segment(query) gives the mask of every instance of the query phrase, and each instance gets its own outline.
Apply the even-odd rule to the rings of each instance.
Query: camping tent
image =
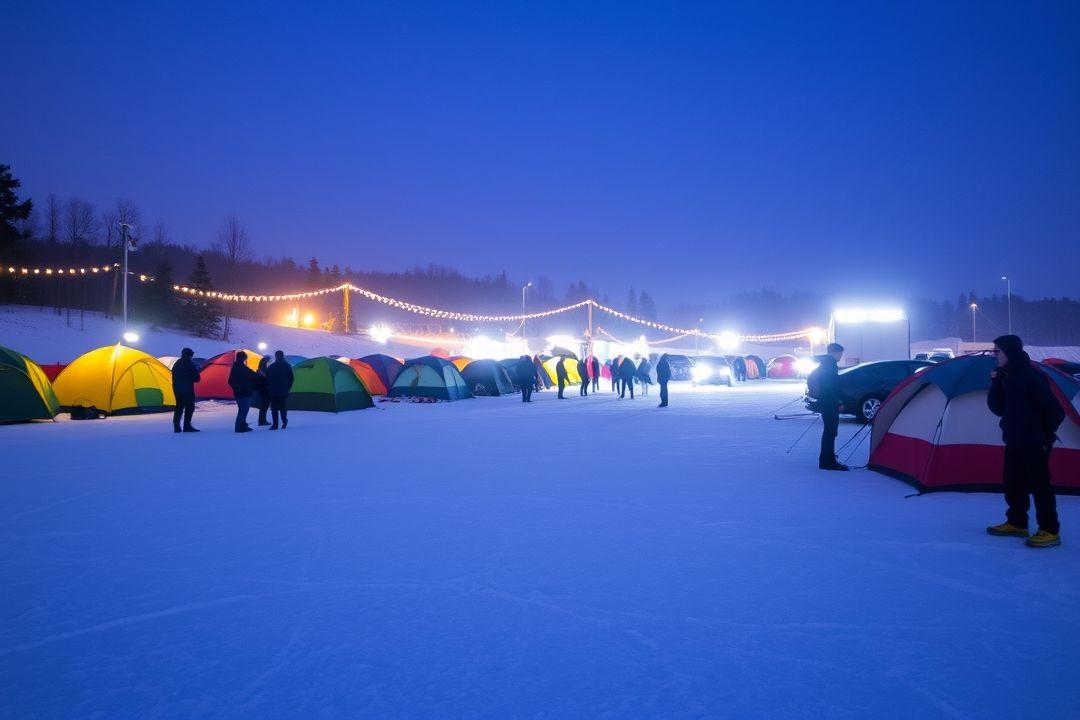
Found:
[[[449,359],[451,356],[448,350],[441,347],[436,347],[431,350],[429,356],[437,357],[441,359]]]
[[[350,359],[347,364],[353,369],[360,378],[366,388],[371,395],[387,395],[388,389],[378,372],[369,364],[360,359]]]
[[[388,389],[392,386],[403,366],[402,362],[396,358],[382,354],[372,354],[360,358],[360,360],[372,367],[379,376],[384,386]]]
[[[753,379],[764,379],[766,376],[766,367],[764,362],[758,355],[746,355],[744,359],[746,366],[746,376],[748,380]]]
[[[459,355],[456,355],[448,358],[455,366],[459,371],[463,371],[465,367],[473,361],[474,359]]]
[[[59,410],[59,403],[48,379],[42,369],[26,356],[8,348],[0,347],[0,422],[18,422],[34,420],[51,420]]]
[[[300,363],[308,359],[306,356],[294,355],[284,355],[285,359],[291,366],[295,366]]]
[[[515,393],[515,384],[504,367],[497,361],[484,359],[472,361],[461,370],[462,377],[475,396],[495,396],[511,394]]]
[[[517,373],[517,365],[521,358],[508,358],[498,361],[500,366],[504,369],[515,390],[520,390],[520,385]]]
[[[581,383],[581,379],[577,365],[577,360],[573,358],[560,356],[556,356],[548,359],[543,362],[544,369],[553,384],[557,384],[557,378],[556,369],[559,362],[562,362],[567,372],[568,383],[572,385]]]
[[[1000,491],[1004,451],[998,418],[989,411],[986,401],[994,359],[987,355],[969,355],[928,367],[897,386],[880,407],[873,424],[869,468],[902,479],[922,490],[949,490]],[[1058,491],[1080,494],[1080,382],[1062,373],[1034,364],[1050,381],[1051,389],[1067,416],[1058,431],[1059,440],[1051,454],[1052,481]]]
[[[727,361],[731,371],[733,379],[741,381],[750,379],[748,367],[746,361],[742,356],[732,355],[725,355],[724,357]]]
[[[67,366],[67,364],[59,363],[38,365],[50,382],[53,382],[58,376]]]
[[[173,366],[179,358],[176,356],[161,356],[157,358],[161,363],[171,370]]]
[[[304,361],[293,367],[294,383],[287,400],[288,410],[307,410],[333,412],[370,408],[374,406],[371,396],[356,372],[350,365],[328,357],[316,357]]]
[[[426,356],[408,361],[404,366],[391,387],[389,393],[391,397],[423,397],[446,400],[458,400],[472,397],[472,394],[457,368],[448,360],[432,356]]]
[[[230,400],[234,399],[233,391],[228,384],[228,378],[238,350],[231,350],[209,358],[200,368],[200,381],[195,384],[195,394],[197,399],[219,399]],[[246,365],[253,370],[257,370],[262,356],[257,352],[245,349],[247,356]]]
[[[1067,374],[1075,376],[1080,374],[1080,363],[1074,362],[1059,358],[1045,358],[1042,362]]]
[[[82,355],[69,365],[57,378],[52,387],[62,407],[91,406],[110,414],[123,414],[143,412],[158,412],[171,409],[176,405],[171,383],[171,372],[155,358],[141,351],[118,344],[99,348]]]
[[[792,355],[781,355],[769,361],[766,374],[769,379],[796,379],[799,375],[796,357]]]

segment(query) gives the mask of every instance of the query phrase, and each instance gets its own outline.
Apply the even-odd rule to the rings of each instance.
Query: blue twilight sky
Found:
[[[235,212],[250,230],[258,255],[309,257],[361,268],[394,270],[435,261],[478,275],[506,270],[517,280],[546,274],[561,284],[581,278],[621,301],[629,286],[648,289],[662,308],[680,301],[705,301],[760,287],[954,298],[961,290],[1002,291],[1001,274],[1013,275],[1015,292],[1030,296],[1080,294],[1080,2],[562,2],[398,2],[381,3],[5,3],[0,11],[0,54],[5,76],[0,124],[0,162],[11,163],[29,196],[78,195],[104,206],[120,195],[139,201],[148,225],[161,218],[177,241],[208,244],[225,215]]]

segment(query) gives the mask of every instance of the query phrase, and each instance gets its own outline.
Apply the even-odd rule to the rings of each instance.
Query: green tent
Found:
[[[59,411],[59,404],[48,378],[39,366],[27,357],[11,349],[0,347],[0,422],[16,422],[36,420],[52,420]]]
[[[370,408],[374,406],[371,395],[353,368],[337,360],[327,357],[315,357],[299,363],[293,367],[294,383],[287,400],[287,409],[292,410],[307,410],[333,412]]]

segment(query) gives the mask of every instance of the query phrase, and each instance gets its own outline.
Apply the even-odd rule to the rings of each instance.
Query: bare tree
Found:
[[[129,199],[119,198],[115,201],[115,214],[117,223],[123,223],[136,228],[139,226],[141,219],[141,212],[135,202]]]
[[[156,245],[162,246],[168,244],[170,241],[170,234],[166,225],[163,221],[159,220],[155,225],[152,237],[152,242]]]
[[[116,213],[111,211],[103,211],[101,215],[101,237],[107,249],[112,249],[114,242],[119,246],[119,222]]]
[[[83,200],[73,197],[68,200],[64,207],[65,239],[73,247],[80,245],[92,244],[96,239],[98,228],[98,223],[93,205]]]
[[[62,207],[58,198],[55,194],[51,193],[46,197],[45,206],[45,226],[46,240],[51,244],[55,244],[59,242],[61,232],[62,216]]]
[[[41,230],[40,218],[40,214],[36,205],[32,207],[30,212],[25,219],[19,219],[15,221],[16,232],[25,239],[35,240],[39,239]]]
[[[225,263],[224,281],[230,286],[234,286],[237,270],[239,265],[250,260],[252,256],[252,245],[244,226],[234,214],[228,217],[219,228],[216,242],[213,249],[224,257]],[[229,304],[225,303],[223,339],[227,341],[230,329],[230,311]]]

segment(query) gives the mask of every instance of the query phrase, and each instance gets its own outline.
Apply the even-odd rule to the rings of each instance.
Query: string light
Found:
[[[22,277],[42,276],[51,277],[65,277],[95,275],[119,270],[120,265],[117,263],[112,265],[81,267],[59,267],[55,268],[49,267],[42,267],[32,268],[17,266],[0,267],[0,272],[4,273],[9,276]],[[128,275],[137,279],[142,282],[153,282],[155,277],[129,271]]]

